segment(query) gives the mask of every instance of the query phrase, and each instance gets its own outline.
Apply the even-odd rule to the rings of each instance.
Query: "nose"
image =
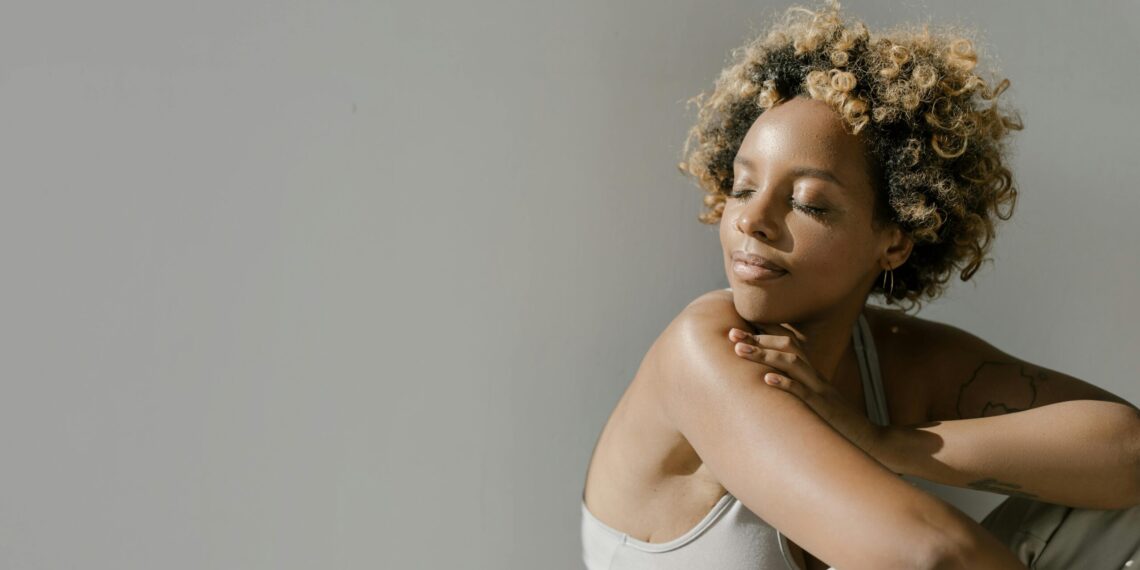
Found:
[[[778,189],[774,188],[765,189],[761,188],[752,191],[747,200],[739,205],[736,212],[736,219],[735,224],[738,231],[763,241],[772,242],[776,241],[780,235],[780,221],[784,213]]]

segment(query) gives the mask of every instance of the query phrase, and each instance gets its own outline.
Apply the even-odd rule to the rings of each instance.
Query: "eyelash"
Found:
[[[790,200],[795,208],[800,210],[811,216],[821,217],[828,211],[825,209],[819,208],[800,203],[794,200]],[[750,190],[739,190],[728,195],[731,197],[743,201],[747,200],[746,196],[753,192]]]

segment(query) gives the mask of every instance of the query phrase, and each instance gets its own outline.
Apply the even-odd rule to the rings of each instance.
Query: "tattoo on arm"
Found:
[[[1018,490],[1022,487],[1014,483],[1002,482],[991,478],[988,478],[968,483],[968,487],[978,490],[992,492],[1006,495],[1015,496],[1031,499],[1036,499],[1037,495]]]
[[[984,361],[974,371],[969,378],[959,388],[956,409],[959,419],[1000,415],[1030,409],[1035,404],[1038,394],[1038,383],[1047,379],[1047,373],[1039,368],[1011,362],[993,361]],[[1010,368],[1016,368],[1018,379],[1010,380]]]

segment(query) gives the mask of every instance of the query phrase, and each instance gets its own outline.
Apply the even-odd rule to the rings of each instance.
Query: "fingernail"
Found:
[[[735,346],[741,351],[747,353],[751,353],[755,351],[755,347],[751,345],[744,343],[739,343]]]
[[[779,382],[779,378],[771,375],[766,375],[765,378],[766,383],[770,384],[771,385],[778,385],[780,381]]]

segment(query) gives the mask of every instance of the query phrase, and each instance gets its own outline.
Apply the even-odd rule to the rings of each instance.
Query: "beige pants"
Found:
[[[981,524],[1012,549],[1019,559],[1032,570],[1140,570],[1140,506],[1119,510],[1102,510],[1073,508],[1016,497],[1009,497],[988,514]]]

